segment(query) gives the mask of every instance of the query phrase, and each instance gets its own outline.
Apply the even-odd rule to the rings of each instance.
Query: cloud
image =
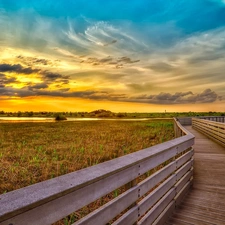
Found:
[[[74,46],[78,52],[82,52],[85,54],[100,56],[107,55],[110,51],[117,56],[124,54],[131,54],[146,51],[147,45],[143,41],[136,37],[134,33],[131,34],[130,29],[123,29],[123,22],[118,26],[112,23],[108,22],[101,21],[95,22],[89,21],[86,23],[86,27],[80,30],[77,28],[77,24],[74,21],[70,20],[68,22],[68,29],[64,29],[65,38],[71,46]]]
[[[110,56],[103,58],[99,60],[98,61],[102,63],[111,63],[113,60],[114,59]],[[97,60],[97,59],[96,58],[96,60]]]
[[[135,83],[130,83],[126,85],[126,86],[130,88],[134,91],[137,92],[141,92],[146,91],[144,92],[155,89],[156,88],[155,86],[157,85],[155,85],[150,82],[145,82],[143,83],[139,83],[141,84]]]
[[[114,40],[110,42],[103,45],[104,46],[108,46],[117,42],[117,40]]]
[[[45,83],[40,83],[32,86],[28,86],[30,87],[28,88],[32,90],[33,89],[43,89],[48,88],[48,85]]]
[[[173,66],[167,63],[163,62],[158,62],[156,63],[146,67],[147,68],[149,68],[157,72],[170,72],[175,70],[177,69]]]
[[[53,83],[57,84],[56,83],[68,84],[70,79],[70,76],[66,75],[63,75],[59,73],[52,72],[45,70],[44,71],[40,69],[34,69],[30,67],[23,67],[22,65],[18,64],[12,64],[14,65],[8,64],[0,64],[0,72],[7,72],[9,73],[14,72],[20,74],[29,75],[34,74],[44,81],[48,83],[49,84]],[[2,79],[2,83],[11,83],[19,82],[16,78],[12,77],[8,78],[3,74],[0,74],[0,78],[3,77]],[[3,79],[4,77],[4,81]]]
[[[42,58],[32,57],[28,57],[21,55],[16,56],[16,58],[22,63],[28,66],[45,66],[49,65],[50,66],[54,66],[58,65],[58,60],[50,60]]]
[[[225,32],[225,28],[223,25],[222,27],[208,31],[204,31],[196,33],[182,39],[174,45],[174,50],[176,54],[180,54],[191,57],[203,57],[204,60],[211,57],[211,59],[216,58],[223,52],[225,51],[225,37],[224,39]]]
[[[200,93],[194,93],[190,91],[184,92],[177,92],[174,94],[162,92],[156,95],[149,95],[145,94],[139,95],[134,95],[130,96],[129,94],[121,93],[115,93],[115,91],[97,91],[93,90],[77,91],[70,91],[70,88],[61,88],[57,90],[48,90],[48,85],[44,83],[40,83],[42,84],[38,84],[31,86],[25,87],[18,89],[19,88],[6,87],[1,84],[0,93],[1,96],[9,96],[24,97],[39,96],[62,97],[66,98],[71,97],[98,100],[116,101],[123,102],[132,102],[154,104],[187,104],[208,103],[212,103],[216,101],[220,101],[224,99],[222,96],[220,96],[214,91],[210,89],[206,89]]]
[[[196,65],[208,63],[213,63],[217,60],[221,60],[225,58],[224,53],[225,52],[217,52],[219,51],[215,52],[217,51],[210,53],[207,54],[207,53],[197,55],[192,57],[187,60],[187,63],[191,65],[195,65],[196,63]]]
[[[40,71],[37,69],[33,69],[30,67],[24,68],[19,64],[9,65],[11,64],[0,64],[0,72],[13,72],[17,73],[30,74]]]
[[[123,63],[127,64],[139,62],[141,60],[131,60],[131,58],[127,57],[122,57],[118,59],[117,62],[118,63]]]
[[[118,67],[122,68],[124,65],[125,64],[131,64],[136,63],[141,61],[139,60],[133,60],[130,58],[125,56],[117,58],[114,58],[110,56],[106,56],[108,57],[102,58],[90,57],[86,59],[84,58],[81,59],[83,60],[79,63],[86,63],[90,64],[94,66],[105,65],[109,66],[113,66],[114,68],[118,68]]]
[[[178,91],[182,90],[187,91],[190,86],[192,87],[194,91],[198,92],[200,88],[206,88],[210,87],[219,93],[224,95],[225,91],[221,89],[225,84],[223,77],[225,68],[224,60],[225,58],[225,26],[215,29],[205,31],[203,30],[200,31],[181,38],[173,45],[168,48],[162,49],[157,48],[153,54],[148,54],[149,60],[148,64],[143,58],[142,62],[144,62],[143,67],[151,70],[149,74],[152,83],[157,84],[158,88],[163,88],[166,92],[170,92],[173,90]]]
[[[14,77],[7,77],[3,74],[0,74],[0,84],[3,86],[7,85],[5,84],[18,83],[17,79]]]
[[[159,104],[176,104],[205,103],[211,103],[216,101],[217,100],[221,100],[221,96],[218,96],[215,92],[210,89],[206,89],[201,93],[194,94],[194,93],[190,91],[186,92],[178,92],[174,94],[161,92],[160,94],[156,95],[141,95],[134,98],[135,99],[140,100],[140,102],[150,103]]]
[[[69,92],[69,87],[68,89],[50,90],[45,90],[43,89],[47,86],[43,84],[38,85],[29,87],[25,87],[20,89],[11,87],[6,87],[0,88],[0,95],[3,96],[11,96],[22,97],[41,96],[61,97],[76,97],[90,99],[100,99],[100,96],[105,96],[105,93],[103,92],[91,91],[83,91]]]
[[[19,96],[40,95],[69,97],[69,96],[102,100],[143,102],[158,104],[180,104],[204,102],[213,102],[220,99],[220,95],[225,94],[224,87],[225,30],[223,9],[219,11],[214,3],[200,11],[203,7],[203,2],[207,5],[209,1],[192,2],[178,1],[155,1],[155,7],[145,7],[150,5],[149,1],[140,1],[132,0],[131,4],[119,1],[112,1],[112,3],[101,3],[106,5],[127,4],[126,11],[122,6],[119,10],[122,14],[112,15],[112,11],[108,9],[109,15],[103,10],[92,17],[89,11],[83,16],[71,13],[68,17],[54,17],[54,11],[62,12],[56,7],[50,12],[51,16],[41,15],[47,10],[41,10],[39,14],[32,10],[23,9],[19,10],[0,12],[0,52],[5,51],[4,59],[1,55],[0,73],[8,76],[0,76],[1,89],[8,93]],[[73,92],[75,87],[82,90],[86,87],[92,91]],[[19,85],[11,86],[24,88],[10,88],[9,85],[24,81]],[[70,3],[65,5],[69,10],[74,11],[70,7]],[[125,19],[113,20],[120,15]],[[201,14],[196,18],[192,16],[197,12]],[[98,2],[94,1],[90,5],[94,6]],[[215,22],[220,17],[220,24]],[[198,90],[209,90],[204,93]],[[18,79],[14,73],[20,74]],[[196,20],[196,24],[189,22]],[[211,91],[208,87],[212,88],[215,92]],[[164,93],[150,94],[159,93],[162,89]],[[203,20],[199,18],[211,18]],[[108,19],[104,21],[105,15]],[[82,5],[82,10],[86,10]],[[209,17],[204,17],[208,13]],[[6,49],[11,49],[8,53]],[[40,3],[39,7],[43,7]]]
[[[69,76],[64,76],[58,73],[48,72],[50,71],[45,71],[41,73],[44,77],[46,80],[55,80],[61,78],[65,78],[66,79],[67,78],[68,80]]]
[[[0,87],[2,88],[8,86],[12,86],[14,84],[21,84],[21,83],[17,78],[13,77],[8,77],[4,74],[0,74]]]
[[[43,71],[39,73],[42,75],[42,79],[47,82],[50,83],[59,83],[68,84],[69,82],[69,80],[70,76],[66,75],[64,75],[57,73],[47,71]]]

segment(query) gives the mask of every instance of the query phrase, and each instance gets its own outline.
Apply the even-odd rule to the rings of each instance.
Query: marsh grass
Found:
[[[87,167],[137,151],[174,138],[173,127],[173,120],[150,120],[148,121],[95,121],[77,122],[29,123],[0,123],[0,194],[20,188],[61,175]],[[58,225],[67,224],[71,224],[95,209],[121,194],[126,190],[125,186],[115,190],[112,192],[56,223]],[[151,175],[151,171],[142,176],[147,176]]]
[[[153,121],[104,121],[72,122],[50,123],[1,123],[0,126],[0,193],[7,192],[74,171],[125,155],[156,144],[169,140],[173,138],[173,125],[172,121]]]

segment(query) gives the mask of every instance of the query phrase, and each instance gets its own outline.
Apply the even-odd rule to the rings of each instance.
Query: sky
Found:
[[[97,0],[0,0],[0,110],[9,111],[91,111],[99,109],[110,110],[114,112],[157,112],[214,111],[225,111],[225,0]]]

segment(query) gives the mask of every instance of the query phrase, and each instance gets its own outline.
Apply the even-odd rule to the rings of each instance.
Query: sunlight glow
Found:
[[[113,111],[169,111],[220,110],[225,108],[225,83],[224,76],[225,66],[224,62],[225,48],[225,13],[224,0],[196,1],[185,1],[175,0],[171,1],[133,0],[128,3],[122,0],[114,1],[103,1],[91,0],[91,4],[86,4],[82,1],[58,1],[48,0],[47,5],[42,1],[35,0],[25,1],[0,1],[0,109],[36,109],[44,107],[50,111],[64,109],[69,111],[94,110],[101,108]],[[198,18],[211,18],[209,19],[195,19],[196,12],[198,12]]]

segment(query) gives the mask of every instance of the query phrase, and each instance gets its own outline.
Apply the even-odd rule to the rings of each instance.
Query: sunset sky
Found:
[[[202,111],[225,111],[225,0],[88,0],[0,0],[0,111],[92,111],[98,109],[104,109],[116,112],[161,112]]]

